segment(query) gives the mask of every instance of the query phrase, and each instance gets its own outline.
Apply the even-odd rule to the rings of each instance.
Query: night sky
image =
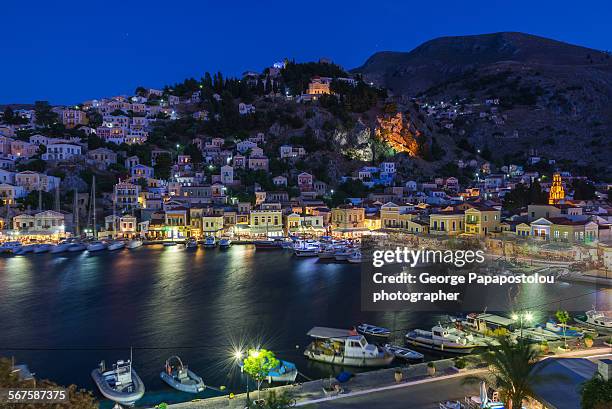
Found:
[[[612,14],[612,1],[571,2],[567,1],[383,1],[255,1],[133,1],[63,1],[4,1],[0,6],[0,103],[29,103],[42,98],[56,104],[79,102],[83,100],[131,92],[138,86],[160,87],[192,76],[199,79],[205,71],[220,71],[229,75],[238,75],[246,70],[260,70],[286,57],[304,61],[327,57],[346,68],[358,67],[374,52],[386,50],[408,51],[425,41],[439,36],[477,34],[501,31],[520,31],[603,50],[612,49],[612,34],[609,19]]]

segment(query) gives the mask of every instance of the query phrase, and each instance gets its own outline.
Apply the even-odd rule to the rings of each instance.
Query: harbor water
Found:
[[[310,378],[328,377],[343,369],[305,360],[302,354],[308,342],[307,331],[314,326],[349,328],[364,322],[391,328],[400,344],[404,333],[411,328],[429,329],[445,316],[423,312],[361,312],[359,265],[321,262],[316,258],[297,258],[287,251],[257,251],[252,245],[235,245],[227,250],[155,245],[117,252],[41,254],[0,258],[0,356],[13,357],[20,363],[26,363],[38,377],[51,379],[61,384],[75,384],[95,391],[89,372],[103,359],[109,365],[119,359],[128,359],[133,348],[134,367],[146,385],[148,399],[169,402],[190,399],[194,396],[172,392],[158,377],[168,356],[178,355],[212,387],[226,386],[228,391],[245,390],[245,381],[232,357],[234,349],[260,346],[274,351],[279,358],[296,363],[301,373]],[[590,291],[590,286],[579,284],[559,284],[554,286],[532,285],[521,297],[524,301],[537,300],[538,304]]]

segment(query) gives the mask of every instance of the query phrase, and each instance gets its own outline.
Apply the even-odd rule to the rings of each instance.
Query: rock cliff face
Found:
[[[421,134],[400,111],[394,115],[384,115],[378,118],[378,126],[375,132],[375,136],[385,143],[398,153],[406,152],[411,156],[417,156],[418,152],[418,146],[416,138]]]

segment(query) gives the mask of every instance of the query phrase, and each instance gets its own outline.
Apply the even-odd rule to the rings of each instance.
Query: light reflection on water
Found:
[[[171,247],[153,246],[115,252],[102,252],[94,255],[65,253],[61,255],[45,254],[0,259],[0,347],[66,348],[80,347],[69,351],[0,351],[0,355],[14,355],[42,377],[48,377],[64,384],[73,383],[93,389],[88,373],[103,359],[109,362],[129,356],[129,346],[152,349],[134,349],[135,366],[150,391],[168,390],[159,378],[165,359],[177,353],[211,385],[232,385],[240,381],[227,358],[234,344],[259,344],[274,350],[283,359],[296,362],[301,371],[312,377],[326,376],[341,369],[305,361],[301,353],[308,340],[305,333],[314,325],[348,328],[361,322],[368,322],[397,330],[395,339],[400,340],[407,328],[426,328],[444,319],[443,315],[412,311],[372,313],[360,311],[360,267],[353,265],[320,262],[313,258],[296,258],[283,251],[258,252],[251,246],[234,246],[227,251],[200,248],[190,251],[179,245]],[[531,305],[567,295],[588,292],[592,287],[574,284],[560,287],[553,293],[539,286],[529,286],[516,299],[517,303]]]

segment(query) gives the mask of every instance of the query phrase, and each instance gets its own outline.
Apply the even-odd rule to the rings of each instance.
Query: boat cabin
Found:
[[[510,331],[513,331],[515,322],[514,320],[504,317],[486,313],[480,314],[469,314],[466,318],[466,324],[474,330],[479,332],[483,332],[487,329],[494,330],[500,328],[504,328]]]

